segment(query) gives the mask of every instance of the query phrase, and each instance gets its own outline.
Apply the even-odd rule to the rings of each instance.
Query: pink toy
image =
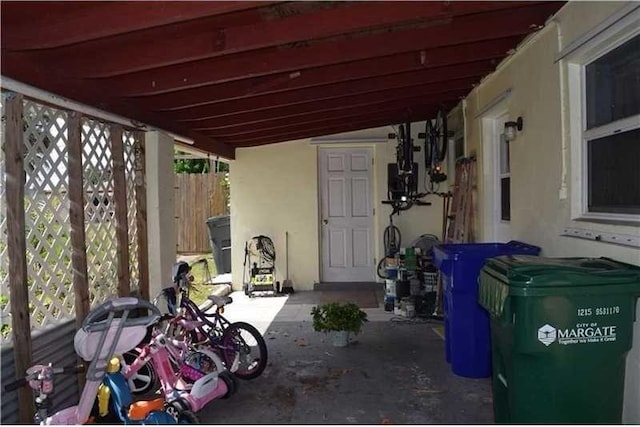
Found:
[[[122,359],[122,371],[126,379],[132,378],[146,364],[151,362],[160,380],[162,391],[168,404],[182,410],[198,411],[214,399],[227,397],[234,393],[236,388],[235,378],[227,369],[218,355],[206,349],[193,349],[187,340],[171,338],[154,328],[150,342],[139,349],[138,357],[128,366]],[[200,326],[201,322],[184,320],[181,326],[188,331]]]

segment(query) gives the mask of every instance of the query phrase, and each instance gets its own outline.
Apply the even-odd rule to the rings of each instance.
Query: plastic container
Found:
[[[433,247],[434,263],[441,272],[444,291],[445,343],[446,361],[451,363],[452,371],[457,375],[474,378],[490,377],[491,373],[490,321],[488,313],[478,303],[478,276],[482,267],[487,259],[501,255],[518,254],[538,255],[540,251],[539,247],[516,241],[505,243],[442,244]]]
[[[230,216],[228,215],[207,218],[206,222],[208,227],[213,257],[216,267],[217,274],[230,273],[231,271],[231,249],[230,226]]]
[[[605,258],[547,258],[527,256],[504,256],[489,260],[481,271],[480,279],[479,302],[490,312],[493,355],[493,376],[492,380],[495,422],[501,423],[588,424],[621,424],[622,416],[626,355],[631,348],[637,298],[640,294],[640,267],[618,262]]]

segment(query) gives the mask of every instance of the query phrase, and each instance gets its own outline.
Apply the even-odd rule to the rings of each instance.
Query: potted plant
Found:
[[[361,330],[363,323],[367,321],[367,314],[354,303],[350,302],[341,303],[339,302],[331,302],[312,307],[311,313],[313,321],[313,327],[315,331],[328,333],[332,333],[333,343],[334,346],[347,346],[350,333],[358,334]]]

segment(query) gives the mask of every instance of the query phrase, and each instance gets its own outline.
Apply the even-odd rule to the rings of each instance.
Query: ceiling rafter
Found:
[[[233,159],[236,147],[255,146],[432,118],[438,109],[447,111],[461,100],[529,35],[538,30],[565,2],[526,1],[514,2],[441,1],[421,2],[335,2],[313,1],[273,2],[210,2],[62,1],[40,2],[14,1],[0,3],[2,62],[2,76],[37,87],[66,98],[193,140],[193,148]]]
[[[338,126],[307,129],[301,132],[296,132],[273,135],[268,135],[262,138],[251,140],[244,138],[234,139],[232,142],[235,146],[240,147],[260,145],[310,138],[358,130],[390,125],[395,125],[404,122],[412,122],[424,120],[434,115],[439,108],[435,106],[432,110],[428,110],[424,112],[412,113],[402,113],[397,116],[391,116],[380,119],[349,122]]]
[[[28,61],[24,58],[13,58],[11,53],[3,55],[2,68],[3,74],[10,76],[18,76],[21,82],[25,82],[36,87],[45,88],[49,91],[56,94],[62,94],[72,100],[99,108],[153,127],[165,130],[194,140],[194,145],[202,149],[208,149],[214,151],[224,157],[231,159],[235,159],[234,148],[222,141],[212,139],[184,125],[160,116],[155,113],[140,109],[135,105],[124,100],[114,101],[106,105],[101,103],[102,95],[102,90],[89,82],[83,81],[70,82],[68,78],[50,72],[46,69],[39,67],[37,63]],[[72,87],[72,92],[68,89]]]
[[[428,105],[432,108],[434,104],[426,104],[423,98],[411,98],[407,99],[399,99],[377,104],[363,105],[336,110],[329,110],[324,112],[296,117],[294,122],[289,118],[283,118],[262,123],[258,125],[246,126],[240,126],[219,130],[202,129],[201,131],[216,138],[220,138],[227,139],[250,134],[261,134],[281,132],[293,127],[298,128],[306,126],[317,127],[328,123],[339,124],[339,121],[352,120],[358,120],[367,117],[379,116],[384,114],[388,115],[393,114],[394,116],[402,112],[422,110]]]
[[[113,94],[130,96],[160,93],[253,77],[291,71],[400,53],[479,41],[527,34],[531,32],[530,26],[535,22],[544,21],[552,9],[552,3],[538,4],[459,17],[447,25],[381,34],[290,49],[269,48],[254,52],[245,52],[228,56],[174,65],[101,80],[99,84],[110,85]]]
[[[306,88],[403,72],[433,69],[458,64],[483,60],[500,61],[521,37],[518,36],[480,42],[393,55],[312,68],[294,72],[233,81],[225,84],[219,84],[143,97],[140,99],[147,105],[156,110],[176,110],[206,104],[210,104],[262,95]]]
[[[68,61],[77,75],[96,77],[107,77],[169,65],[253,50],[306,40],[333,36],[372,27],[395,24],[416,20],[421,16],[432,17],[441,15],[449,8],[439,3],[419,2],[403,3],[390,11],[387,5],[379,3],[357,3],[339,7],[326,8],[284,18],[267,20],[263,17],[259,21],[238,25],[227,23],[217,15],[218,21],[200,20],[157,28],[144,34],[128,36],[106,40],[100,40],[47,53],[48,57]],[[103,51],[99,63],[91,59],[90,52]]]
[[[245,141],[257,141],[278,135],[287,135],[303,133],[304,131],[312,132],[329,128],[330,130],[343,124],[338,117],[333,119],[312,123],[295,124],[285,128],[275,130],[271,132],[263,132],[259,131],[253,132],[249,132],[233,136],[235,138],[241,138]],[[387,120],[391,117],[400,121],[406,120],[406,117],[412,116],[429,114],[435,107],[431,105],[415,109],[409,113],[405,107],[388,110],[381,112],[364,115],[358,115],[350,117],[350,122],[355,123]]]
[[[262,7],[279,2],[257,1],[216,1],[204,2],[174,1],[114,2],[110,1],[88,2],[75,1],[65,2],[42,1],[40,2],[2,2],[1,6],[3,17],[2,47],[11,50],[28,50],[54,48],[118,35],[200,18]]]
[[[426,97],[432,97],[437,100],[441,98],[448,99],[454,97],[458,100],[472,89],[472,79],[467,81],[455,82],[444,85],[433,85],[429,87],[415,88],[411,91],[389,91],[381,93],[372,93],[351,97],[339,98],[318,102],[311,102],[304,104],[241,114],[234,116],[201,120],[190,124],[193,129],[200,129],[215,126],[220,123],[243,123],[247,125],[253,125],[260,123],[269,122],[276,119],[284,119],[295,120],[300,117],[313,115],[328,111],[336,111],[359,106],[364,108],[410,97],[415,98],[424,98],[422,102],[427,102]]]
[[[182,110],[172,111],[172,116],[177,120],[190,120],[214,117],[220,117],[232,114],[248,112],[306,103],[310,100],[319,101],[393,89],[400,90],[437,82],[445,82],[465,78],[473,78],[475,82],[494,68],[489,60],[472,63],[455,65],[434,69],[414,71],[393,74],[352,81],[343,82],[297,90],[265,95],[213,104],[207,104]]]

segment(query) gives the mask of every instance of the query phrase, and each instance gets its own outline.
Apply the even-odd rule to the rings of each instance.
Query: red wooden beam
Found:
[[[401,116],[403,114],[416,113],[428,107],[430,112],[434,107],[434,103],[425,105],[424,99],[411,99],[399,100],[367,107],[355,107],[339,110],[320,113],[301,117],[294,120],[287,118],[287,123],[281,123],[274,125],[274,121],[270,121],[261,126],[246,126],[236,129],[232,132],[213,132],[204,131],[209,135],[218,139],[226,140],[239,138],[256,139],[261,136],[299,131],[324,127],[332,127],[346,122],[370,120],[377,118]]]
[[[419,52],[411,52],[308,69],[298,72],[278,74],[217,84],[148,96],[139,98],[150,108],[156,110],[172,110],[205,104],[245,98],[253,96],[318,86],[327,84],[360,79],[407,71],[421,70],[481,60],[497,60],[506,56],[507,52],[515,46],[520,36],[432,49]]]
[[[523,4],[498,2],[340,2],[325,4],[333,7],[316,8],[306,13],[275,19],[263,18],[262,22],[253,22],[235,26],[220,19],[216,21],[200,20],[156,28],[143,34],[125,34],[121,36],[50,51],[44,59],[65,61],[75,75],[86,77],[108,77],[180,63],[287,44],[342,35],[353,32],[422,21],[448,18],[469,14],[514,7]],[[95,52],[101,52],[99,61],[95,61]]]
[[[406,52],[528,34],[532,25],[543,24],[546,18],[558,9],[556,2],[533,5],[454,18],[450,24],[388,33],[382,33],[350,39],[318,43],[303,47],[261,49],[257,52],[246,52],[228,56],[180,64],[126,75],[109,79],[112,94],[126,96],[154,94],[276,73],[299,71],[303,69]]]
[[[266,6],[275,2],[247,1],[179,1],[171,2],[163,1],[77,2],[20,2],[1,2],[2,20],[2,47],[13,50],[53,48],[150,28],[157,27],[179,22]]]
[[[414,111],[418,111],[429,105],[436,105],[443,109],[447,106],[455,105],[466,94],[467,90],[455,90],[440,94],[435,98],[406,95],[393,100],[367,104],[361,104],[346,106],[343,108],[336,108],[330,111],[333,115],[338,115],[344,112],[348,113],[354,111],[354,109],[359,108],[366,114],[375,112],[377,110],[384,110],[388,108],[398,111],[404,111],[408,116]],[[318,124],[310,125],[304,121],[313,120],[319,113],[302,115],[289,117],[290,126],[296,126],[299,119],[305,128],[317,128]],[[264,130],[260,131],[261,135],[265,136],[286,132],[286,126],[277,128],[270,130]],[[225,141],[233,141],[241,138],[245,139],[245,135],[221,137]],[[215,133],[208,132],[204,131],[205,134],[217,137]],[[342,120],[347,124],[350,120]],[[268,126],[270,122],[266,122],[264,126]],[[247,125],[248,129],[254,126]]]
[[[175,120],[192,120],[211,117],[219,117],[232,114],[276,108],[309,102],[311,100],[318,101],[392,89],[400,90],[429,83],[442,82],[471,77],[476,81],[493,70],[495,66],[487,61],[481,61],[473,63],[463,64],[445,67],[393,74],[308,88],[292,91],[282,92],[229,101],[222,103],[209,104],[173,111],[171,115]]]
[[[192,131],[190,127],[141,108],[133,102],[125,100],[105,100],[105,88],[97,86],[93,82],[80,80],[72,80],[54,71],[42,67],[36,62],[29,61],[24,57],[15,57],[11,53],[2,55],[2,74],[7,77],[13,78],[30,85],[44,89],[54,94],[116,114],[132,120],[132,127],[134,127],[133,120],[142,123],[195,140],[194,145],[210,147],[212,151],[226,158],[235,159],[234,149],[221,141],[215,141],[198,132]]]
[[[391,89],[318,101],[311,99],[306,103],[245,113],[241,113],[220,117],[215,117],[191,121],[190,126],[195,129],[209,128],[219,126],[235,125],[240,123],[249,124],[287,117],[294,117],[309,114],[315,114],[320,112],[381,103],[413,96],[423,96],[427,99],[436,100],[440,95],[452,91],[462,91],[464,96],[477,82],[477,78],[464,78],[445,82],[430,83],[403,90]]]
[[[373,118],[393,117],[400,121],[406,121],[408,117],[412,117],[417,114],[421,114],[426,109],[432,111],[440,109],[447,110],[460,100],[459,92],[452,91],[437,100],[425,100],[424,97],[407,97],[390,102],[379,104],[380,111],[375,111],[376,106],[365,106],[361,107],[361,114],[355,114],[349,120],[343,119],[337,116],[328,120],[306,123],[302,122],[298,124],[298,118],[293,119],[288,126],[267,130],[262,130],[236,135],[220,136],[220,138],[229,141],[240,139],[247,141],[278,135],[296,133],[302,132],[306,130],[322,129],[328,127],[332,128],[353,122],[360,122],[370,120]],[[351,108],[346,110],[342,109],[337,113],[347,112],[351,112],[355,109]],[[219,137],[218,135],[207,134],[212,136]]]
[[[355,122],[346,122],[342,125],[313,129],[307,129],[303,131],[283,134],[271,135],[266,135],[261,138],[251,140],[240,138],[226,141],[236,147],[248,147],[309,138],[328,135],[389,125],[393,125],[408,121],[414,122],[431,118],[438,111],[438,106],[431,110],[427,110],[413,114],[401,114],[395,117],[391,116],[384,117],[380,119],[366,120]]]

